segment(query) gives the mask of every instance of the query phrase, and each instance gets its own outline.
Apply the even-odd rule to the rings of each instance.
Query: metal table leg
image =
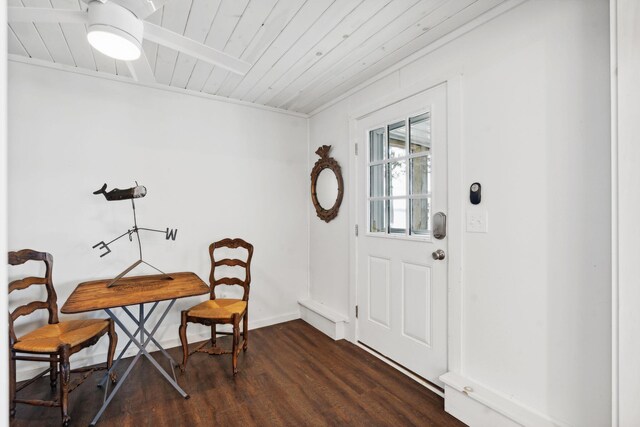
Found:
[[[131,363],[127,368],[125,372],[118,382],[116,386],[109,395],[107,399],[105,389],[105,396],[106,400],[103,401],[103,404],[98,412],[92,421],[91,420],[90,426],[95,426],[98,420],[122,385],[130,373],[133,367],[137,362],[141,355],[140,351]]]
[[[151,340],[155,345],[163,354],[174,366],[178,366],[178,364],[164,348],[160,344],[154,337],[150,335],[147,329],[143,327],[144,331],[147,335],[147,336],[151,336]],[[140,325],[139,319],[135,317],[127,307],[121,307],[137,325]],[[150,313],[145,317],[145,321],[149,319],[149,315],[153,310],[155,304]],[[136,335],[139,330],[138,330],[132,335]]]
[[[183,397],[188,398],[188,395],[178,386],[174,371],[174,376],[173,380],[168,374],[147,351],[146,348],[158,328],[172,307],[176,300],[172,300],[171,302],[152,331],[148,335],[144,344],[142,345],[136,340],[135,336],[130,333],[124,326],[122,322],[107,310],[108,313],[120,327],[134,344],[136,345],[145,356],[176,389]],[[142,325],[143,329],[144,325]]]
[[[120,361],[128,349],[132,342],[130,339],[125,346],[121,351],[118,356],[114,362],[110,371],[106,372],[100,382],[99,381],[98,387],[103,387],[106,383],[109,378],[109,375],[113,372]],[[131,317],[138,326],[138,330],[137,328],[133,335],[137,335],[139,331],[139,326],[138,319],[134,317],[126,307],[122,307]],[[147,321],[155,310],[159,303],[160,302],[155,302],[151,309],[147,314],[144,320]],[[157,342],[154,338],[153,341],[155,343]]]
[[[103,413],[130,373],[133,367],[138,361],[143,354],[172,386],[185,398],[189,398],[189,395],[178,385],[174,368],[174,361],[153,337],[177,299],[173,299],[169,304],[158,321],[150,332],[145,328],[145,323],[149,318],[158,303],[156,303],[147,316],[144,316],[144,311],[143,304],[140,304],[139,319],[137,319],[124,307],[126,313],[136,321],[138,327],[133,334],[128,330],[119,318],[109,309],[104,310],[130,339],[122,352],[120,354],[116,363],[119,361],[127,347],[132,343],[140,349],[127,369],[107,398],[106,395],[108,388],[105,389],[105,399],[102,406],[92,421],[91,426],[95,425]],[[146,348],[152,341],[162,351],[164,355],[170,359],[173,379],[148,352]],[[108,374],[112,373],[116,365],[114,364]],[[138,331],[140,334],[140,342],[136,337]]]

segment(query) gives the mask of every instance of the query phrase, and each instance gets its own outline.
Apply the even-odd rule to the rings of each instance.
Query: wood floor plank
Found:
[[[212,356],[202,353],[190,356],[185,374],[178,373],[178,381],[191,397],[186,401],[159,375],[148,361],[141,360],[99,421],[101,427],[176,426],[180,425],[203,426],[215,425],[270,426],[455,426],[464,425],[443,411],[443,399],[363,350],[344,340],[335,342],[301,320],[298,320],[250,331],[249,350],[239,356],[239,374],[233,378],[230,356]],[[70,396],[71,425],[87,425],[101,406],[102,393],[96,386],[100,376],[95,375]],[[59,409],[18,405],[16,416],[11,425],[15,427],[38,425],[60,425]],[[49,398],[54,396],[46,377],[22,392],[34,398]],[[132,359],[122,360],[118,368],[120,376]],[[181,349],[173,348],[168,351],[177,360],[181,359]],[[167,360],[157,351],[154,356],[161,365],[166,366]],[[218,338],[219,346],[230,346],[230,337]]]

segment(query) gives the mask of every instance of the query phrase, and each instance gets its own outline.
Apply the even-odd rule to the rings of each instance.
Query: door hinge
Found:
[[[359,311],[358,306],[357,304],[355,307],[355,317],[358,318]]]
[[[357,224],[355,226],[355,236],[357,237],[359,234],[359,228]]]
[[[357,157],[358,153],[358,143],[355,143],[355,154]]]

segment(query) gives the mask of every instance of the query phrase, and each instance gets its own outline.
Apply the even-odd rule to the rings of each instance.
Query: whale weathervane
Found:
[[[164,275],[167,280],[173,280],[170,276],[154,266],[143,260],[142,246],[139,231],[141,230],[154,232],[165,233],[166,240],[171,240],[175,241],[177,234],[177,229],[166,228],[166,230],[162,230],[138,227],[137,222],[134,199],[145,197],[147,192],[146,187],[138,185],[136,181],[136,186],[126,189],[121,189],[115,188],[110,191],[106,192],[107,186],[106,182],[99,190],[92,193],[95,195],[104,195],[107,201],[128,200],[130,199],[132,204],[134,225],[124,233],[108,242],[101,241],[92,247],[93,249],[97,248],[105,251],[99,257],[103,257],[111,253],[110,245],[125,236],[128,236],[130,241],[134,240],[132,235],[136,235],[139,251],[139,259],[112,280],[106,287],[112,286],[128,273],[141,264],[145,264],[158,271]]]

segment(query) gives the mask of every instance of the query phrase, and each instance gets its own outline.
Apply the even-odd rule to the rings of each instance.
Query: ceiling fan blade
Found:
[[[144,51],[143,49],[140,56],[137,60],[131,61],[126,62],[128,68],[132,76],[136,81],[140,82],[151,83],[155,83],[155,77],[149,63]]]
[[[65,10],[60,9],[40,8],[16,7],[8,7],[8,22],[26,22],[49,23],[87,23],[87,13],[83,11]]]
[[[155,12],[170,0],[82,0],[83,2],[88,4],[92,1],[99,1],[103,3],[110,1],[124,7],[125,8],[130,11],[140,19],[143,19]]]
[[[205,45],[192,40],[181,35],[154,24],[144,21],[144,38],[150,41],[157,43],[214,65],[225,69],[236,74],[243,75],[247,73],[251,67],[251,64],[247,62]]]

